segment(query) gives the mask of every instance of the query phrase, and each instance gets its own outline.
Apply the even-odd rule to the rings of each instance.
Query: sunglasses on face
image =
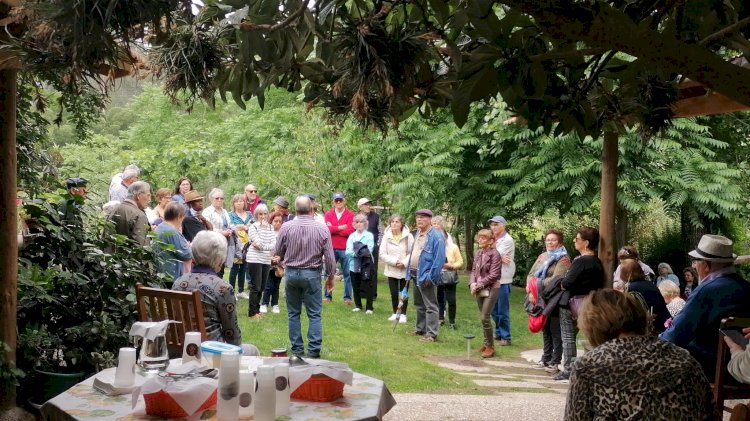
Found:
[[[245,190],[246,193],[255,193],[258,191],[256,190]]]
[[[334,202],[339,203],[339,202],[343,202],[343,199],[335,199]]]

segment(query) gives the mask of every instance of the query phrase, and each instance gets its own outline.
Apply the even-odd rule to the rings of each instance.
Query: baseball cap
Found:
[[[488,222],[492,222],[504,224],[504,225],[507,224],[506,220],[504,217],[497,215],[494,216],[488,220]]]
[[[371,202],[368,198],[360,198],[357,203],[357,205],[358,207]]]
[[[343,199],[345,199],[345,196],[343,192],[334,192],[332,196],[332,200]]]

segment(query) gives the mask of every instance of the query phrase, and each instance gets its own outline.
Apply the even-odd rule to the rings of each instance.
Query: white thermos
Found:
[[[239,370],[240,368],[240,356],[238,352],[228,351],[221,354],[220,366],[219,371],[217,405],[217,417],[219,421],[237,421],[239,414],[239,400],[240,378]]]

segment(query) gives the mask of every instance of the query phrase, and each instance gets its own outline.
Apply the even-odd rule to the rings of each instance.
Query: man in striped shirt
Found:
[[[332,289],[335,270],[335,261],[331,238],[327,228],[313,218],[311,200],[305,196],[298,196],[295,202],[296,218],[282,225],[278,235],[274,252],[273,262],[277,264],[281,261],[285,267],[289,338],[292,345],[292,354],[300,356],[304,355],[304,342],[302,338],[300,317],[302,305],[304,303],[309,321],[307,354],[307,358],[319,358],[322,344],[322,300],[321,273],[324,267],[328,277],[325,284],[326,291]]]

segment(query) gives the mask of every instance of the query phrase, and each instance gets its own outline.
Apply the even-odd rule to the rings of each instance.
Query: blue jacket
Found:
[[[159,265],[159,272],[171,275],[174,280],[183,275],[183,262],[191,260],[193,258],[191,249],[184,236],[171,225],[167,223],[163,223],[158,225],[155,231],[159,241],[156,244],[156,253],[158,257]]]
[[[750,284],[737,274],[728,274],[701,284],[691,293],[682,312],[675,317],[671,326],[659,337],[688,350],[693,357],[701,364],[708,378],[713,379],[715,375],[716,354],[718,345],[719,335],[718,331],[722,318],[731,317],[750,317]]]
[[[430,280],[435,286],[440,282],[442,268],[446,261],[445,239],[442,234],[433,227],[427,233],[427,240],[418,261],[416,285],[421,286],[425,280]],[[411,270],[406,270],[406,278],[407,282],[411,277]],[[414,247],[411,248],[409,261],[411,261],[411,254],[414,251]],[[414,232],[415,245],[418,232]]]

